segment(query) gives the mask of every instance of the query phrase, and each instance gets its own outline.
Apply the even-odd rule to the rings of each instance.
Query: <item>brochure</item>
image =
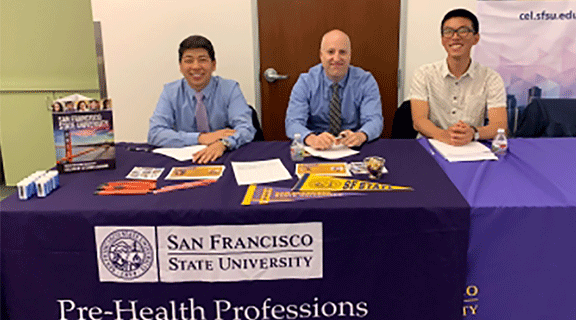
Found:
[[[115,147],[111,103],[110,99],[101,100],[91,99],[78,95],[73,95],[61,99],[55,100],[52,105],[53,132],[55,147],[57,169],[61,173],[103,169],[115,169]]]

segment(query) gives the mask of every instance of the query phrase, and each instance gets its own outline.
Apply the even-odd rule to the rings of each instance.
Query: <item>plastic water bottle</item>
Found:
[[[290,147],[290,151],[291,159],[296,162],[299,162],[303,160],[304,156],[304,146],[301,140],[301,136],[300,133],[296,133],[295,135],[294,133],[294,139]]]
[[[492,143],[491,149],[494,154],[499,155],[503,155],[507,153],[508,146],[508,142],[505,134],[505,130],[501,128],[497,129],[497,134],[493,140]]]

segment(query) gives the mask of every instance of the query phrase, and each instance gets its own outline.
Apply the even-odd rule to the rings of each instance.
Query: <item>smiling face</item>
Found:
[[[452,36],[448,37],[442,36],[442,43],[448,55],[448,59],[460,60],[461,59],[469,59],[472,47],[478,43],[480,37],[478,33],[475,34],[471,32],[464,36],[460,36],[456,31]],[[454,17],[445,21],[444,25],[442,27],[443,30],[448,29],[457,30],[463,27],[473,30],[472,21],[467,18],[461,17]]]
[[[88,109],[88,107],[85,101],[82,101],[78,102],[78,110],[83,111],[89,110]]]
[[[343,79],[347,74],[351,58],[351,47],[349,37],[341,31],[337,30],[333,30],[324,35],[321,45],[320,52],[320,59],[324,68],[327,77],[333,82],[337,82]]]
[[[212,73],[216,68],[216,61],[211,59],[206,49],[202,48],[197,48],[193,49],[188,49],[184,51],[180,64],[180,71],[192,89],[198,92],[205,88],[209,84]]]
[[[90,109],[93,110],[98,110],[100,109],[100,105],[98,101],[96,100],[91,100],[90,103]]]

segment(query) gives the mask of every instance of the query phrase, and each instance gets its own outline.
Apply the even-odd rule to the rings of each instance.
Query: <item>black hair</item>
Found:
[[[476,16],[471,12],[465,9],[461,8],[457,9],[452,10],[445,15],[442,21],[441,26],[441,33],[444,26],[444,23],[448,20],[455,17],[460,17],[469,19],[472,23],[473,31],[474,34],[477,34],[479,31],[479,22]]]
[[[185,39],[180,43],[178,52],[179,56],[179,62],[181,62],[184,52],[189,49],[194,49],[201,48],[206,50],[211,60],[215,62],[215,54],[213,46],[211,42],[206,38],[202,36],[198,35],[194,35]]]
[[[59,112],[63,111],[63,107],[61,103],[56,101],[55,101],[52,106],[53,111]],[[57,110],[58,108],[59,110],[59,111]]]

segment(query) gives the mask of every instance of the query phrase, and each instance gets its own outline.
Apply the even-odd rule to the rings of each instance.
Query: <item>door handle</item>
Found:
[[[264,73],[264,78],[270,83],[272,83],[276,81],[277,80],[283,80],[288,78],[290,76],[286,75],[279,75],[275,69],[273,68],[268,68]]]

